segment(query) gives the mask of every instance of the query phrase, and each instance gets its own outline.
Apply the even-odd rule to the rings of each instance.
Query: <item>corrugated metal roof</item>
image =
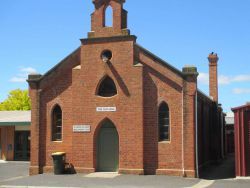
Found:
[[[23,125],[30,125],[31,119],[31,111],[0,111],[0,125],[14,125],[18,124]]]

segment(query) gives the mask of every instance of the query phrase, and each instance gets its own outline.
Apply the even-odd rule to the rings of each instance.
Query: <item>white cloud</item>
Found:
[[[242,94],[250,94],[250,88],[235,88],[234,90],[233,88],[233,93],[235,94],[239,94],[237,95]]]
[[[246,82],[250,81],[250,75],[238,75],[239,76],[235,76],[233,79],[234,82]]]
[[[25,68],[21,68],[20,71],[28,74],[33,74],[37,73],[36,69],[35,69],[31,67],[27,67]]]
[[[10,82],[21,83],[26,81],[26,78],[22,77],[14,77],[10,79]]]
[[[226,85],[230,84],[231,80],[230,77],[223,75],[219,75],[218,78],[218,83],[221,85]]]
[[[209,75],[206,73],[199,73],[198,80],[199,83],[205,85],[209,85]]]
[[[13,77],[9,80],[11,81],[9,82],[20,83],[26,82],[26,80],[29,74],[33,74],[37,73],[36,69],[35,69],[31,67],[23,67],[19,69],[19,70],[20,73],[16,74],[18,75]]]
[[[250,75],[239,75],[233,76],[219,75],[218,77],[218,81],[219,85],[228,85],[232,83],[246,82],[250,82]],[[209,74],[207,73],[199,73],[199,75],[198,79],[199,83],[205,85],[209,85]]]

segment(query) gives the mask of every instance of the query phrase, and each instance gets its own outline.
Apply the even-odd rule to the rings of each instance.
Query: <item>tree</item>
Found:
[[[0,111],[21,111],[30,110],[31,108],[31,104],[30,99],[28,95],[28,90],[15,89],[17,90],[15,90],[10,91],[10,92],[7,99],[1,103],[0,104]]]

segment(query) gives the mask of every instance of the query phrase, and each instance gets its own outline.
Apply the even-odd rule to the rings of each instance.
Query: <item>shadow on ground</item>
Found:
[[[235,155],[233,154],[229,154],[223,161],[219,162],[216,164],[212,164],[203,169],[201,173],[200,172],[200,177],[201,179],[214,180],[227,179],[231,179],[236,177],[235,174]]]

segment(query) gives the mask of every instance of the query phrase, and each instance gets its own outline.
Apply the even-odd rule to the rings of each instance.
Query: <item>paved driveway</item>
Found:
[[[205,179],[182,178],[180,177],[158,176],[147,176],[125,175],[120,175],[113,173],[97,173],[85,175],[84,174],[70,175],[62,175],[56,176],[52,174],[45,174],[34,176],[28,177],[28,163],[13,162],[5,163],[0,163],[0,187],[11,188],[23,188],[28,187],[32,188],[59,187],[69,187],[76,188],[80,187],[87,188],[169,188],[203,188],[207,187],[216,188],[232,188],[236,187],[243,188],[250,188],[250,179],[237,179],[233,178],[223,179],[212,178],[214,173],[220,172],[221,173],[226,172],[222,169],[230,164],[229,160],[224,161],[227,165],[223,164],[218,166],[219,168],[210,169],[207,174],[211,174]]]

